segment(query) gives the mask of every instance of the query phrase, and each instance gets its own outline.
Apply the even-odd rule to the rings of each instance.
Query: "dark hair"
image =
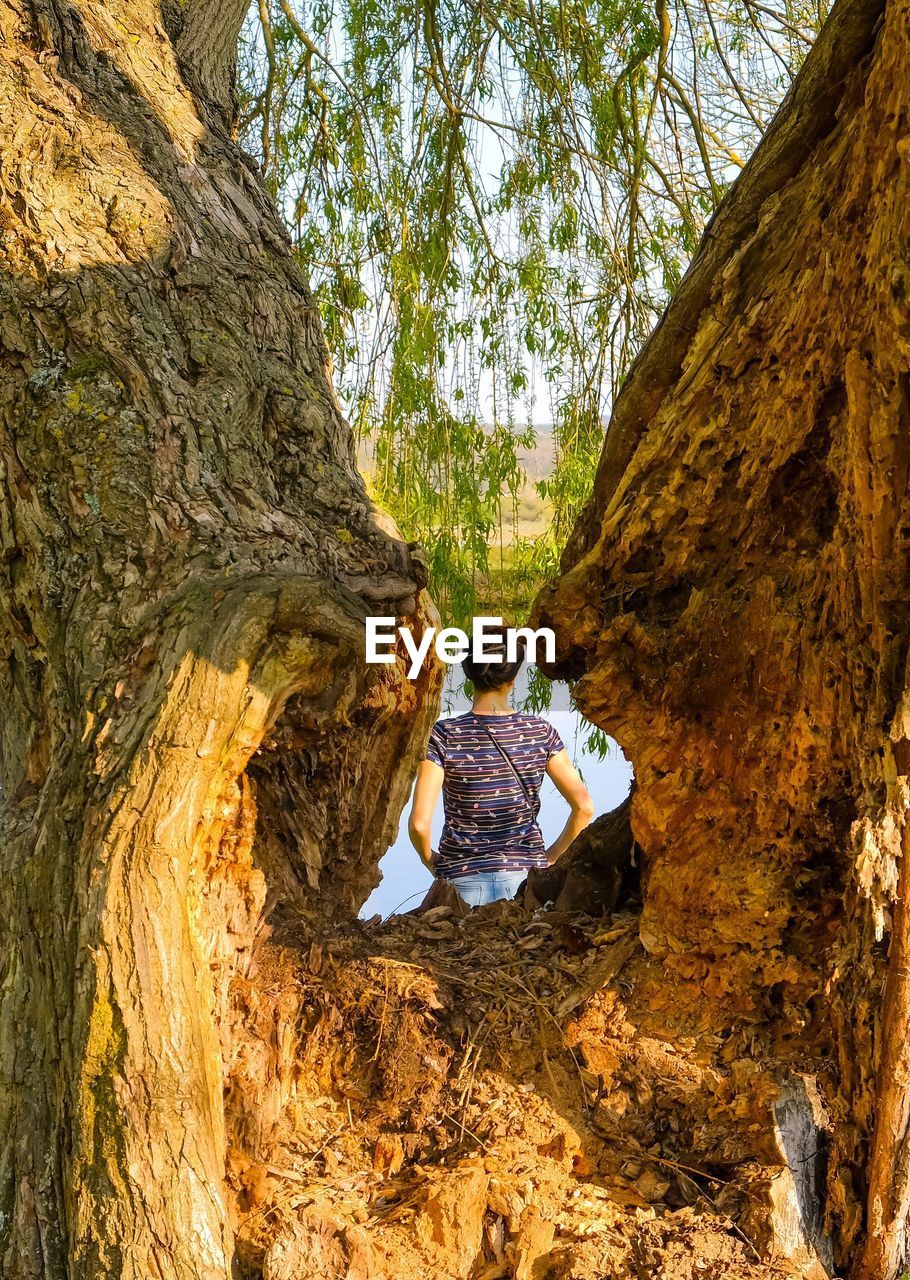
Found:
[[[461,664],[465,676],[471,683],[476,691],[483,692],[491,691],[513,682],[525,660],[525,645],[523,637],[518,637],[515,661],[508,661],[506,655],[506,628],[485,628],[484,633],[486,639],[485,650],[493,656],[475,661],[469,652]],[[473,649],[473,636],[471,644]]]

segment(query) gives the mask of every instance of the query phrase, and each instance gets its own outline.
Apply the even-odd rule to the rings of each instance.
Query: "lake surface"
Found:
[[[617,744],[608,738],[607,754],[602,758],[587,745],[591,727],[571,705],[566,686],[554,682],[550,709],[539,712],[555,726],[590,790],[598,814],[614,809],[628,794],[632,779],[632,770]],[[403,812],[396,841],[380,861],[382,880],[360,912],[363,919],[378,913],[384,917],[417,906],[432,882],[432,876],[420,861],[410,842],[407,831],[408,803]],[[568,816],[568,807],[550,780],[545,777],[541,793],[540,827],[547,845],[562,831]],[[470,709],[471,703],[461,685],[459,668],[453,667],[443,695],[442,717],[460,714]],[[529,681],[526,667],[517,685],[513,705],[521,709],[528,697]],[[442,801],[440,797],[433,823],[433,842],[435,848],[441,834],[443,823]]]

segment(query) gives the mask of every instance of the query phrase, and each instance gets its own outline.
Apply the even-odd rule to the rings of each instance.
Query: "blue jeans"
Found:
[[[518,871],[482,872],[452,878],[451,882],[462,898],[469,906],[478,906],[506,898],[512,898],[528,875],[527,869]]]

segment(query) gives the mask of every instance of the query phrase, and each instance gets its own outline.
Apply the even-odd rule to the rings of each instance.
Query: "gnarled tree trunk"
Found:
[[[910,594],[910,17],[905,0],[841,0],[770,130],[706,233],[692,268],[617,400],[593,494],[566,552],[559,581],[539,597],[535,621],[557,627],[563,674],[578,676],[582,709],[620,741],[636,767],[631,826],[646,859],[642,941],[671,968],[689,965],[694,953],[789,1029],[812,1024],[817,1046],[833,1042],[837,1057],[829,1103],[834,1122],[827,1178],[827,1215],[838,1236],[839,1266],[866,1280],[893,1280],[906,1265],[910,1135],[905,831],[908,797]]]
[[[8,1280],[119,1276],[222,1280],[231,1273],[232,1242],[220,1191],[224,1170],[218,1007],[268,908],[352,910],[365,898],[396,821],[435,701],[437,671],[410,686],[401,667],[365,667],[362,620],[369,612],[395,613],[417,625],[432,614],[419,561],[368,499],[356,470],[352,440],[331,389],[320,323],[275,211],[228,132],[234,48],[245,5],[193,0],[161,7],[149,0],[14,0],[0,8],[3,270],[0,322],[0,503],[2,858],[0,880],[0,1273]]]

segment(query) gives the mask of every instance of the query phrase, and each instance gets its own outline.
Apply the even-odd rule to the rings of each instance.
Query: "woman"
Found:
[[[524,656],[508,662],[504,636],[501,650],[493,658],[481,661],[465,658],[461,667],[476,691],[471,712],[438,722],[432,731],[426,758],[417,777],[409,823],[409,836],[423,862],[441,878],[451,881],[465,902],[474,906],[513,896],[531,868],[553,864],[592,819],[595,811],[590,795],[553,726],[540,717],[516,712],[509,701]],[[550,847],[546,849],[537,821],[540,788],[545,771],[569,805],[570,815],[562,832]],[[443,793],[445,824],[437,853],[431,849],[431,822],[440,789]]]

